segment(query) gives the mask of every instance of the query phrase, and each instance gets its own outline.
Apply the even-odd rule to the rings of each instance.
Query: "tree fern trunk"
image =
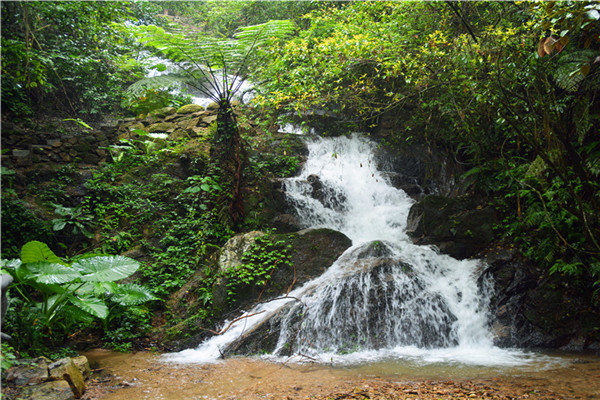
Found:
[[[229,100],[224,99],[219,102],[220,106],[217,117],[217,129],[213,145],[211,149],[211,157],[218,165],[222,172],[222,180],[226,185],[229,196],[228,213],[235,228],[243,219],[244,215],[243,197],[241,192],[242,172],[242,145],[239,131],[234,113]]]

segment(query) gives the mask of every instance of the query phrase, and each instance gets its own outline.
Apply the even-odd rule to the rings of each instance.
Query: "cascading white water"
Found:
[[[309,156],[300,176],[286,180],[286,194],[306,227],[325,227],[341,231],[352,239],[353,245],[321,276],[292,291],[289,298],[262,304],[247,313],[256,315],[237,322],[223,335],[214,337],[194,349],[168,355],[167,360],[182,362],[205,362],[219,358],[221,347],[232,343],[244,332],[278,313],[282,321],[278,344],[274,355],[302,354],[329,362],[333,360],[356,360],[386,357],[418,357],[424,360],[492,364],[518,364],[521,353],[494,348],[488,327],[487,312],[490,283],[478,285],[480,262],[475,260],[460,261],[439,253],[430,247],[411,244],[405,232],[406,220],[413,201],[402,191],[391,186],[376,166],[373,143],[357,134],[351,137],[315,138],[309,144]]]

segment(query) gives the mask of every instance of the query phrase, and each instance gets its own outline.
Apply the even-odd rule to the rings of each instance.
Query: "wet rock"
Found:
[[[352,245],[352,241],[343,233],[331,229],[324,228],[320,229],[306,229],[289,235],[289,239],[292,246],[292,262],[296,271],[296,286],[301,285],[309,280],[321,275],[342,253]],[[292,283],[293,279],[293,271],[290,267],[278,269],[273,276],[274,281],[281,279],[281,284]]]
[[[401,173],[391,172],[385,172],[381,174],[390,182],[390,184],[395,188],[403,190],[408,195],[412,198],[417,199],[422,198],[425,194],[423,187],[419,183],[418,179],[415,177],[408,176]]]
[[[489,245],[495,238],[493,228],[498,222],[494,209],[488,206],[479,206],[470,201],[434,195],[429,195],[412,206],[407,219],[407,233],[419,244],[435,244],[442,253],[448,254],[458,259],[463,259],[472,257]]]
[[[57,380],[66,380],[70,386],[72,391],[76,398],[80,398],[83,394],[85,390],[85,386],[84,377],[77,366],[71,358],[64,358],[54,362],[48,366],[48,370],[50,379]]]
[[[600,338],[597,328],[600,324],[600,315],[589,306],[590,293],[585,289],[585,285],[572,281],[567,282],[558,275],[550,275],[545,271],[526,262],[516,251],[499,249],[486,254],[487,267],[479,281],[479,285],[483,286],[486,279],[492,280],[494,290],[490,305],[491,326],[495,335],[494,341],[496,345],[503,347],[542,348],[557,348],[568,351],[598,350]]]
[[[543,333],[534,327],[524,316],[522,312],[523,306],[527,300],[527,293],[536,287],[539,273],[519,259],[515,251],[499,249],[490,253],[485,259],[487,267],[479,280],[479,286],[483,288],[486,279],[490,279],[493,285],[493,294],[490,304],[491,325],[492,331],[495,335],[494,342],[497,346],[506,347],[539,346],[544,342]]]
[[[344,205],[346,200],[345,196],[341,193],[336,192],[335,189],[328,186],[323,185],[320,179],[317,175],[311,175],[306,178],[312,190],[312,197],[322,203],[325,207],[340,211],[344,210]]]
[[[25,387],[21,392],[18,398],[21,400],[69,400],[77,398],[72,391],[69,383],[63,380],[55,381],[47,382],[37,385]]]
[[[247,286],[237,288],[236,292],[238,296],[235,306],[248,309],[259,299],[265,301],[283,295],[288,291],[322,274],[352,243],[350,239],[342,233],[331,229],[308,229],[294,233],[273,235],[271,242],[283,242],[290,245],[289,252],[292,264],[282,263],[276,266],[272,273],[269,283],[265,287]],[[231,268],[241,264],[242,256],[262,234],[261,232],[253,232],[249,234],[236,236],[228,242],[220,253],[218,268]],[[193,317],[181,323],[178,332],[169,333],[169,341],[168,345],[175,349],[182,349],[197,346],[207,335],[206,329],[187,338],[181,338],[188,333],[191,325],[204,323]],[[230,312],[233,306],[227,302],[227,280],[223,277],[214,284],[212,291],[212,300],[214,309],[223,312]],[[192,285],[185,285],[185,292],[177,295],[185,296],[194,294],[196,288]],[[237,318],[237,314],[233,314],[226,317]],[[202,275],[196,281],[201,285]]]
[[[411,265],[394,256],[394,251],[383,242],[374,241],[355,251],[351,254],[345,253],[348,275],[332,284],[315,287],[313,295],[321,300],[307,308],[304,303],[293,298],[261,323],[246,332],[223,351],[225,355],[236,354],[259,354],[264,351],[273,352],[279,344],[282,324],[286,324],[285,345],[277,349],[277,355],[284,356],[303,350],[303,346],[310,342],[309,347],[318,350],[320,346],[325,346],[332,351],[349,352],[359,349],[383,348],[403,344],[425,348],[455,346],[458,340],[452,333],[452,326],[456,319],[449,310],[442,296],[427,289],[428,285],[414,271]]]
[[[286,233],[295,232],[301,229],[301,225],[297,216],[290,214],[279,214],[271,221],[271,226],[276,229],[278,233]]]

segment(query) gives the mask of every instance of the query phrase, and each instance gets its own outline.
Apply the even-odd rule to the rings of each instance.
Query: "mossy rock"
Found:
[[[177,110],[173,107],[165,107],[150,112],[149,115],[150,116],[157,118],[163,118],[169,115],[175,114]]]
[[[147,130],[148,130],[149,133],[161,133],[173,131],[177,126],[176,124],[167,122],[159,122],[149,126]]]
[[[204,111],[206,109],[202,106],[197,104],[189,104],[181,107],[175,112],[178,114],[189,114],[200,111]]]

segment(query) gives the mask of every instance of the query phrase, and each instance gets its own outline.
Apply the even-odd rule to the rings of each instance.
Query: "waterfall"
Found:
[[[341,231],[352,240],[352,246],[321,276],[292,291],[290,297],[262,304],[247,313],[252,317],[238,321],[223,335],[209,339],[197,348],[168,355],[167,360],[182,362],[205,362],[219,357],[221,348],[236,340],[241,334],[275,315],[281,320],[278,343],[272,356],[300,355],[329,362],[333,360],[356,360],[386,357],[418,357],[424,360],[475,363],[509,364],[517,362],[518,352],[495,348],[489,328],[487,311],[492,284],[480,279],[483,266],[479,260],[457,260],[439,253],[432,247],[412,244],[405,232],[406,220],[413,201],[403,191],[392,187],[378,167],[374,154],[375,144],[359,135],[348,137],[314,138],[308,143],[309,156],[300,175],[285,181],[286,194],[305,227],[325,227]]]

